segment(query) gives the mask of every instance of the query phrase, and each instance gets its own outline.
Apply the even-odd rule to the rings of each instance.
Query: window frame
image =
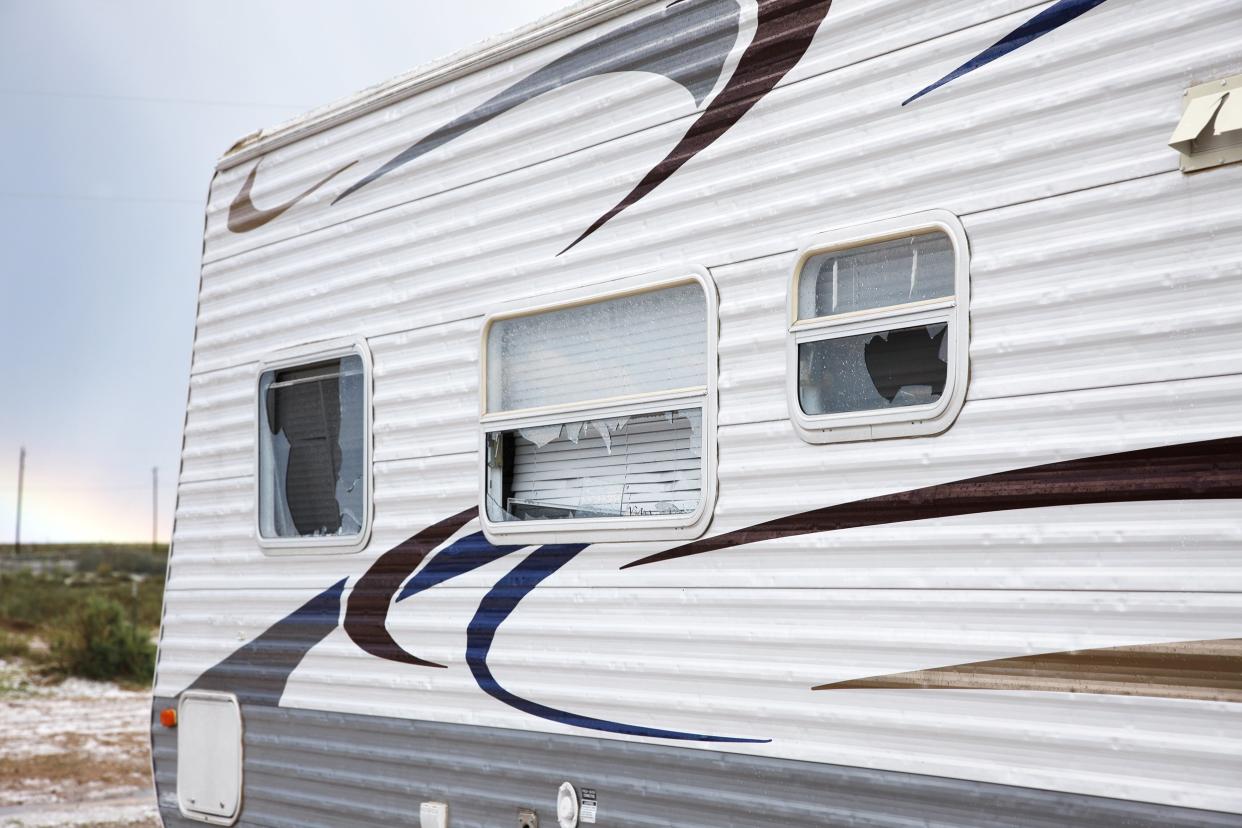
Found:
[[[486,539],[496,544],[598,543],[602,542],[683,540],[701,537],[712,520],[717,494],[717,445],[719,300],[714,281],[705,267],[684,265],[513,303],[486,317],[480,330],[479,387],[478,470],[479,517]],[[548,519],[517,521],[492,521],[487,510],[487,439],[489,433],[584,419],[607,419],[621,416],[702,407],[702,488],[698,507],[690,514]],[[581,401],[559,405],[494,412],[488,410],[488,338],[494,322],[587,305],[692,283],[700,285],[706,307],[705,363],[707,372],[704,386]]]
[[[787,301],[786,392],[790,419],[802,441],[820,444],[934,435],[944,432],[954,423],[964,404],[969,378],[969,354],[970,254],[968,238],[960,219],[948,210],[930,210],[904,216],[840,228],[814,235],[801,246],[789,282]],[[944,392],[936,402],[924,405],[811,415],[803,411],[800,398],[799,346],[811,342],[882,331],[947,322],[947,368]],[[805,266],[814,256],[935,232],[943,233],[952,243],[954,267],[954,296],[805,319],[799,319],[799,287]]]
[[[252,431],[254,436],[253,467],[254,471],[253,532],[259,547],[266,555],[316,555],[356,553],[366,548],[369,543],[373,526],[374,503],[373,434],[373,362],[367,340],[361,337],[313,343],[283,350],[261,359],[254,377]],[[344,538],[333,536],[316,537],[270,538],[262,535],[261,518],[261,460],[263,423],[261,391],[263,376],[268,372],[306,366],[349,356],[361,357],[363,369],[363,452],[364,514],[363,525],[357,535]]]

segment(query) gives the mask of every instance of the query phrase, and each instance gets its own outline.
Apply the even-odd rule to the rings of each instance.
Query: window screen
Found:
[[[342,358],[264,372],[259,383],[259,528],[263,538],[355,537],[362,532],[366,512],[365,393],[362,357],[353,354]]]
[[[494,522],[535,521],[692,515],[698,512],[704,489],[703,422],[709,360],[707,296],[701,284],[693,282],[493,322],[488,329],[487,401],[491,420],[486,430],[484,495],[487,517]],[[539,407],[537,423],[521,412]],[[559,420],[546,409],[569,408]]]

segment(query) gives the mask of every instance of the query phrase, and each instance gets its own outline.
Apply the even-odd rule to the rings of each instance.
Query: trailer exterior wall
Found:
[[[1241,71],[1242,18],[1227,0],[1112,3],[903,109],[901,102],[1049,4],[837,0],[805,56],[750,113],[647,197],[565,255],[556,255],[661,159],[696,115],[690,94],[660,75],[597,76],[529,101],[333,205],[351,183],[430,131],[600,34],[587,30],[267,153],[258,163],[252,198],[261,205],[286,202],[350,161],[356,165],[272,221],[244,234],[228,230],[228,209],[257,162],[223,166],[212,185],[176,525],[156,689],[158,706],[332,584],[355,581],[382,554],[424,528],[477,503],[478,336],[484,315],[508,303],[678,265],[708,266],[719,290],[719,498],[709,536],[828,506],[1056,461],[1238,436],[1242,321],[1242,166],[1184,177],[1165,142],[1188,84]],[[631,569],[621,567],[669,544],[595,544],[534,591],[497,637],[490,664],[506,687],[554,707],[657,727],[771,739],[765,744],[695,746],[593,733],[525,715],[481,693],[464,662],[465,631],[481,599],[521,556],[490,564],[394,606],[386,622],[397,642],[449,669],[423,670],[370,658],[336,628],[292,672],[278,707],[243,706],[247,738],[244,825],[382,823],[433,795],[449,800],[456,825],[489,825],[521,804],[544,808],[563,777],[601,790],[601,821],[616,825],[823,824],[942,817],[945,824],[1241,824],[1242,727],[1236,702],[1005,690],[809,690],[822,684],[1038,653],[1242,637],[1242,524],[1236,499],[1049,507],[812,533]],[[961,215],[971,243],[971,374],[966,405],[950,431],[936,437],[812,447],[796,438],[784,394],[787,285],[800,240],[818,231],[929,209]],[[369,547],[357,555],[265,556],[254,539],[254,383],[259,361],[288,346],[363,335],[373,355],[375,523]],[[176,824],[173,740],[156,728],[157,779],[165,821]],[[435,781],[455,761],[471,765],[459,791]],[[642,22],[651,5],[600,25],[603,30]]]
[[[306,710],[258,707],[246,709],[248,773],[252,775],[244,824],[330,828],[407,823],[421,801],[451,800],[450,823],[456,826],[516,826],[517,802],[533,808],[545,819],[555,812],[556,779],[571,779],[581,788],[607,780],[600,793],[599,824],[644,828],[674,825],[786,826],[790,828],[866,825],[887,828],[927,824],[973,827],[1062,828],[1067,825],[1120,826],[1127,828],[1222,828],[1239,825],[1235,815],[1116,799],[876,770],[528,732]],[[176,789],[175,737],[163,731],[155,739],[157,782],[162,790]],[[183,828],[199,824],[164,809],[165,825]]]

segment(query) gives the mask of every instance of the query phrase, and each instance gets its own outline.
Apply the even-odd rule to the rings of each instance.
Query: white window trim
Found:
[[[373,525],[374,496],[372,405],[372,387],[373,381],[372,358],[367,342],[363,337],[314,343],[283,350],[260,361],[254,379],[252,432],[255,440],[253,458],[254,480],[254,512],[253,531],[258,544],[264,553],[272,555],[302,555],[347,554],[359,552],[368,545]],[[354,355],[361,357],[364,374],[363,386],[364,468],[363,526],[358,534],[347,538],[327,537],[267,538],[262,535],[260,497],[261,475],[260,456],[263,424],[261,414],[260,388],[263,375],[269,371],[291,368]]]
[[[793,427],[804,441],[818,444],[941,434],[952,425],[964,404],[969,376],[969,245],[965,229],[956,215],[946,210],[932,210],[816,234],[801,247],[789,282],[787,352],[787,403]],[[799,391],[798,345],[806,342],[948,321],[946,386],[939,400],[932,404],[867,411],[809,415],[802,410]],[[806,263],[815,256],[836,250],[842,250],[938,230],[950,238],[954,251],[954,297],[802,320],[798,316],[799,281]]]
[[[616,280],[513,305],[486,317],[480,335],[480,359],[478,455],[480,520],[486,539],[495,544],[591,543],[625,541],[681,540],[697,538],[705,532],[713,515],[717,491],[717,452],[718,296],[713,279],[705,267],[684,266]],[[698,508],[691,514],[494,522],[487,515],[487,433],[582,419],[600,419],[693,407],[702,408],[702,432],[703,488]],[[691,283],[700,284],[706,301],[706,384],[696,387],[492,413],[487,410],[488,338],[492,324],[498,321],[600,302]]]

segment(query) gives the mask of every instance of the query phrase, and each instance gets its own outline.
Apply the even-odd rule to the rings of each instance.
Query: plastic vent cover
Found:
[[[1180,167],[1184,173],[1242,161],[1242,74],[1228,78],[1198,85],[1187,90],[1184,95],[1182,116],[1168,144],[1181,154]]]

